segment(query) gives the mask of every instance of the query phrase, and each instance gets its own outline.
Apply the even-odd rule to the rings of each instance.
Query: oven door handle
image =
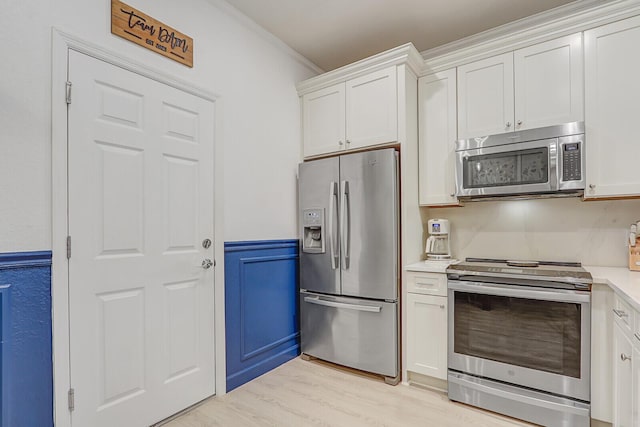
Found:
[[[539,288],[520,287],[512,285],[489,284],[478,282],[463,282],[450,280],[448,283],[448,289],[455,291],[461,291],[471,293],[520,298],[552,301],[572,303],[590,303],[590,293],[577,291],[560,289],[550,290]]]

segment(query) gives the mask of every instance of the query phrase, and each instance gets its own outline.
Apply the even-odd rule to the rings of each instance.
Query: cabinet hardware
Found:
[[[451,193],[450,196],[450,197],[454,198],[452,197],[455,197],[455,193]]]
[[[72,412],[75,410],[75,390],[72,388],[71,387],[68,391],[68,409],[71,413]]]
[[[631,360],[631,357],[626,355],[623,353],[621,353],[620,357],[623,362],[627,360]]]
[[[344,144],[342,140],[339,140],[338,143],[339,145],[343,145]]]
[[[518,126],[520,126],[524,123],[523,122],[522,120],[518,120],[517,123]]]
[[[71,93],[72,83],[69,81],[68,80],[65,84],[65,99],[67,104],[71,104]]]
[[[636,333],[634,333],[635,338],[640,341],[640,334]]]
[[[507,122],[505,126],[508,128],[511,127],[511,122]]]
[[[591,190],[595,189],[596,185],[594,184],[589,184],[589,187]]]
[[[621,318],[628,317],[628,314],[622,310],[614,309],[613,310],[613,311],[617,316]]]
[[[351,143],[351,141],[347,139],[346,142],[347,145]]]

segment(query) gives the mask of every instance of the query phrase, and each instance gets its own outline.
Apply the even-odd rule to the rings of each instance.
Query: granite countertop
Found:
[[[640,272],[635,271],[631,271],[623,267],[609,267],[587,266],[583,266],[592,276],[595,283],[600,283],[609,285],[614,291],[625,299],[636,310],[640,313]]]

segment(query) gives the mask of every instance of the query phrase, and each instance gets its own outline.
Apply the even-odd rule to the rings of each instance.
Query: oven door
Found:
[[[463,150],[456,152],[456,175],[457,197],[465,197],[550,192],[558,190],[557,161],[557,138],[525,142],[521,142],[490,147]]]
[[[590,398],[590,292],[464,281],[448,280],[448,367],[453,370],[548,392],[589,402]]]

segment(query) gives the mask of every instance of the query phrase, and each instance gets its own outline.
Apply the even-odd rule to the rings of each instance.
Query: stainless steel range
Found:
[[[531,262],[479,259],[468,258],[465,262],[450,266],[446,271],[448,279],[448,392],[451,399],[547,426],[590,426],[590,309],[592,276],[577,263]]]

